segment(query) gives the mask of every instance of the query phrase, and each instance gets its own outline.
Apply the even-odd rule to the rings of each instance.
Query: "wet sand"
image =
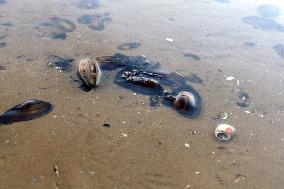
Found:
[[[184,0],[142,1],[110,0],[102,1],[95,8],[85,9],[78,5],[78,0],[60,1],[8,0],[0,5],[0,36],[0,42],[7,44],[0,48],[0,112],[4,112],[22,101],[35,98],[52,102],[55,110],[46,116],[35,120],[0,126],[0,188],[56,188],[60,189],[81,188],[114,188],[118,189],[131,188],[205,188],[283,188],[284,144],[284,101],[284,60],[281,54],[281,45],[275,49],[275,45],[284,43],[284,33],[282,27],[284,14],[262,14],[258,13],[258,7],[267,4],[276,5],[283,13],[284,5],[278,1],[210,1],[190,1]],[[185,118],[168,107],[162,106],[155,108],[149,107],[149,96],[137,94],[116,85],[110,75],[104,75],[101,84],[90,92],[81,91],[70,77],[74,75],[74,71],[64,72],[49,68],[46,63],[47,56],[52,55],[75,59],[74,66],[83,58],[87,56],[95,57],[114,54],[118,52],[128,55],[144,55],[151,60],[160,62],[162,71],[167,72],[179,71],[185,74],[195,74],[202,79],[202,83],[189,82],[199,93],[202,99],[202,108],[200,116],[194,119]],[[38,26],[56,16],[76,23],[76,30],[66,33],[66,39],[53,39],[39,36]],[[83,15],[104,14],[108,12],[111,20],[105,23],[103,30],[96,30],[86,24],[78,23],[77,18]],[[214,131],[219,123],[227,123],[236,127],[237,135],[229,142],[220,142],[215,139]],[[248,94],[251,102],[248,107],[241,108],[236,105],[240,88]],[[141,46],[128,50],[118,50],[119,45],[138,41]],[[230,116],[225,120],[217,119],[218,113],[227,112]],[[230,76],[235,77],[230,82],[225,78]],[[111,127],[103,127],[107,123]],[[269,15],[275,17],[263,17]],[[184,56],[190,53],[194,55]]]

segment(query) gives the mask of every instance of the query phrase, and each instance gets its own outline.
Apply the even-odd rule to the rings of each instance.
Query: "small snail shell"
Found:
[[[173,103],[173,104],[176,109],[185,110],[189,110],[195,107],[196,105],[196,100],[193,94],[189,92],[185,91],[181,92],[176,96],[176,97]]]
[[[234,135],[235,131],[235,128],[227,124],[220,124],[215,130],[215,135],[218,140],[222,141],[232,139],[230,138]]]
[[[79,64],[78,73],[79,76],[86,85],[94,87],[98,85],[100,79],[101,73],[101,71],[97,62],[96,61],[96,60],[89,58],[85,58],[81,60]]]

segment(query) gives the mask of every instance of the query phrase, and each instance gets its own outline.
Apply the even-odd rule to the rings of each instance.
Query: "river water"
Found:
[[[158,0],[154,1],[146,0],[129,1],[125,0],[47,0],[43,1],[29,0],[0,0],[0,112],[4,112],[19,103],[29,99],[39,99],[49,101],[54,105],[54,109],[50,114],[35,120],[0,126],[0,188],[55,188],[59,189],[82,188],[143,189],[233,188],[284,188],[284,158],[284,30],[284,3],[276,0]],[[160,71],[167,73],[175,72],[193,79],[187,82],[200,94],[202,101],[201,114],[196,118],[186,118],[170,108],[162,105],[157,107],[149,107],[149,97],[118,86],[114,83],[111,74],[105,73],[99,86],[88,92],[80,90],[73,78],[76,66],[83,57],[91,57],[108,56],[118,53],[130,56],[142,55],[161,64]],[[236,134],[229,142],[219,142],[214,135],[214,130],[220,123],[226,123],[236,127]],[[47,63],[47,59],[51,54],[69,60],[69,71],[53,69]],[[55,19],[62,19],[66,25],[57,33],[52,30]],[[246,93],[250,103],[244,107],[237,106],[241,93]],[[117,47],[133,42],[138,43],[137,48],[122,50]],[[229,114],[225,120],[221,118],[224,113]],[[109,127],[102,126],[109,123]]]

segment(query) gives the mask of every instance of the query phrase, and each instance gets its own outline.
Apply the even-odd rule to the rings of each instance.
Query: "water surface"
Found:
[[[284,33],[283,11],[284,5],[281,1],[215,0],[198,1],[180,0],[173,1],[169,0],[158,1],[142,0],[133,1],[121,0],[47,0],[43,1],[23,0],[0,0],[0,112],[4,112],[19,103],[29,99],[39,99],[51,102],[54,106],[53,112],[41,118],[26,122],[21,122],[0,126],[0,181],[2,188],[143,188],[163,189],[168,188],[283,188],[284,160],[284,101],[284,61],[283,57]],[[166,73],[176,72],[184,77],[191,78],[187,82],[200,94],[202,101],[202,109],[198,118],[192,119],[184,117],[172,109],[162,105],[153,107],[149,105],[150,97],[121,87],[114,83],[113,72],[105,73],[99,86],[88,92],[80,90],[76,81],[76,66],[83,57],[109,56],[116,53],[122,53],[129,56],[142,55],[162,65],[159,71]],[[235,127],[238,133],[230,142],[222,143],[215,139],[214,130],[220,123],[226,123]],[[244,92],[250,99],[245,107],[238,106]],[[225,111],[229,116],[225,121],[220,116]],[[134,49],[130,44],[137,44]]]

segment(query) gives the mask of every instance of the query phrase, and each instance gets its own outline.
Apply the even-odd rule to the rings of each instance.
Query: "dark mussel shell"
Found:
[[[48,102],[43,101],[34,99],[32,99],[24,102],[18,105],[7,111],[1,115],[0,116],[0,124],[10,124],[14,122],[26,121],[38,118],[43,116],[51,112],[53,108],[53,105]]]
[[[201,107],[201,98],[199,94],[191,86],[187,85],[186,85],[173,90],[173,92],[166,95],[165,96],[163,100],[163,104],[169,107],[171,107],[175,109],[178,113],[186,117],[193,118],[198,117],[200,113]]]
[[[146,95],[153,95],[162,96],[164,92],[164,90],[158,81],[159,79],[158,77],[155,79],[151,77],[146,74],[140,74],[138,73],[139,71],[136,73],[135,69],[123,69],[117,74],[114,82],[118,85],[126,89],[128,89],[134,92],[135,92]],[[148,73],[155,74],[155,73],[150,72],[146,72]]]

